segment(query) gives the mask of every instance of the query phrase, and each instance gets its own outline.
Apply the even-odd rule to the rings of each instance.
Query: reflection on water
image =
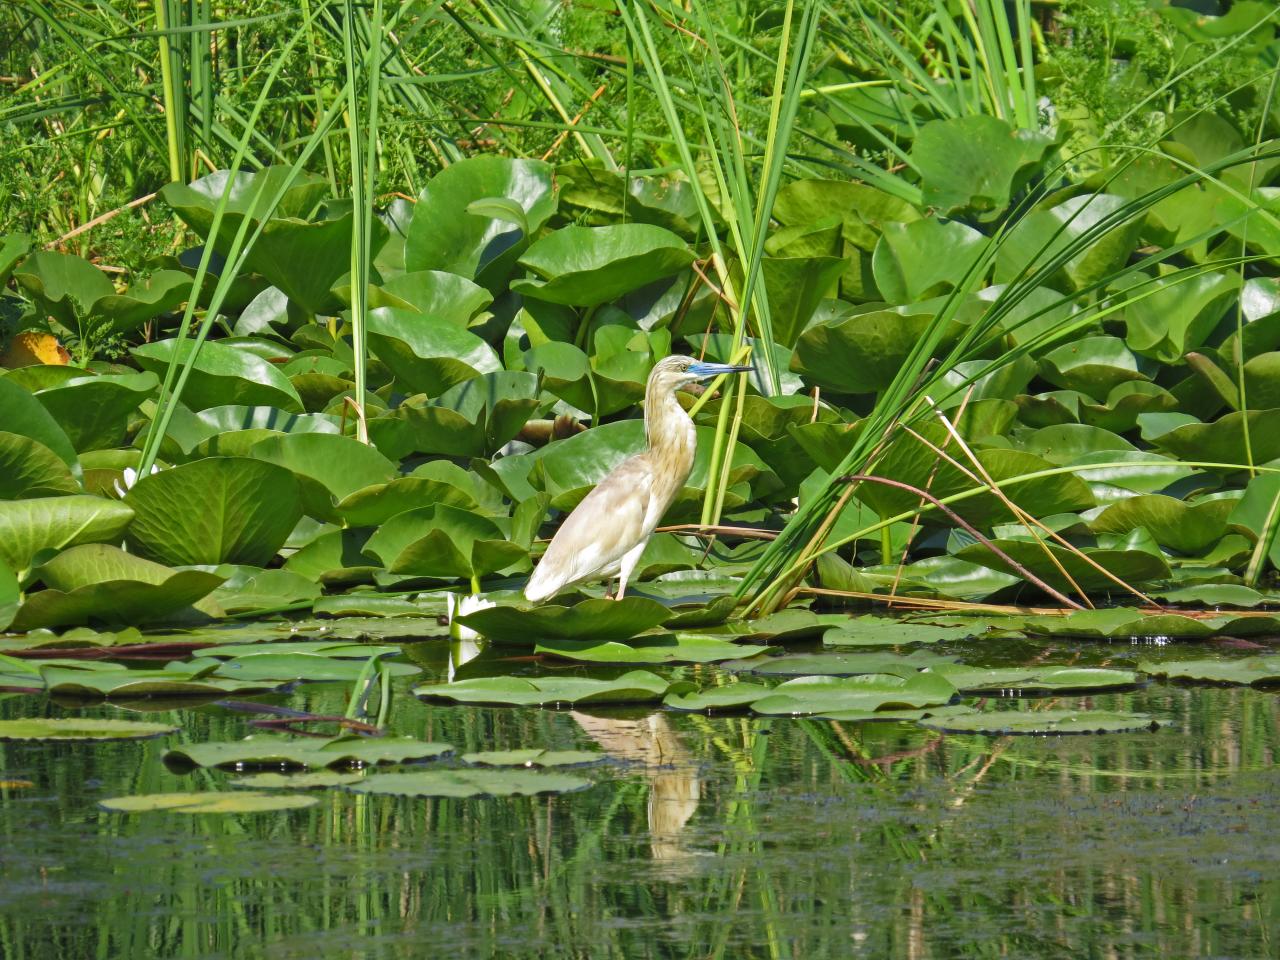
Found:
[[[623,720],[575,712],[571,715],[578,725],[613,758],[643,765],[643,775],[648,784],[647,820],[653,860],[677,864],[689,856],[681,842],[681,832],[698,807],[700,795],[700,783],[692,756],[683,746],[664,713],[655,713],[638,720]]]
[[[167,742],[227,739],[246,735],[252,717],[210,706],[150,714],[183,727],[171,740],[113,744],[0,744],[0,781],[29,780],[33,787],[0,787],[0,953],[6,959],[175,957],[225,958],[610,957],[1265,957],[1280,954],[1280,788],[1276,694],[1258,690],[1153,686],[1136,692],[1056,701],[1150,712],[1170,721],[1158,734],[1063,738],[946,737],[906,725],[702,716],[630,710],[592,713],[431,707],[402,694],[393,703],[391,730],[452,742],[464,751],[539,746],[604,750],[618,762],[587,771],[592,789],[554,798],[419,800],[327,792],[313,809],[256,816],[125,816],[101,812],[95,801],[119,794],[224,787],[230,776],[219,771],[170,772],[160,760]],[[32,696],[0,700],[1,715],[128,714],[115,707],[64,708]],[[347,688],[313,684],[288,700],[290,706],[341,714]]]

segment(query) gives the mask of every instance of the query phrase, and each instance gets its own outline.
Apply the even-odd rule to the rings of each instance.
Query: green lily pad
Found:
[[[768,715],[808,715],[840,710],[868,710],[911,708],[948,704],[957,696],[957,690],[949,681],[937,674],[921,672],[908,677],[879,673],[842,677],[802,677],[787,681],[774,688],[770,695],[751,703],[752,712]]]
[[[109,719],[79,718],[34,718],[30,719],[0,721],[0,740],[78,741],[97,740],[145,739],[175,732],[178,728],[169,724]]]
[[[957,220],[943,222],[936,218],[926,218],[906,223],[889,222],[884,224],[881,236],[872,254],[872,268],[876,286],[887,302],[897,304],[917,302],[946,293],[959,285],[988,241],[980,232]]]
[[[633,663],[646,664],[669,663],[713,663],[738,657],[748,657],[771,651],[772,647],[739,644],[709,635],[683,633],[634,638],[628,642],[566,639],[542,639],[536,645],[533,652],[578,661],[597,663]]]
[[[226,564],[215,567],[213,572],[228,579],[210,594],[210,599],[229,614],[259,610],[270,610],[288,606],[299,602],[318,599],[322,591],[321,587],[310,579],[286,570],[261,568]]]
[[[507,540],[496,523],[486,517],[437,502],[430,506],[401,513],[384,523],[369,539],[364,547],[365,553],[379,558],[388,572],[412,576],[455,578],[483,577],[523,560],[528,555],[524,548]]]
[[[450,272],[495,287],[504,280],[520,254],[532,238],[508,219],[470,213],[467,208],[476,201],[503,198],[519,204],[530,232],[537,232],[557,208],[552,166],[543,162],[490,155],[465,158],[444,168],[427,183],[419,197],[405,242],[405,268],[411,271],[427,269]]]
[[[726,662],[722,666],[728,670],[765,676],[850,676],[872,674],[891,674],[903,677],[912,677],[923,668],[950,662],[947,658],[921,651],[909,656],[902,656],[891,653],[855,653],[831,652],[788,654],[776,657],[763,657]]]
[[[249,451],[250,456],[290,470],[295,474],[301,489],[303,512],[322,521],[337,522],[340,518],[334,503],[369,485],[390,482],[397,474],[396,465],[371,446],[350,437],[325,433],[293,433],[266,437],[253,444]]]
[[[496,373],[502,369],[500,360],[492,348],[478,336],[452,324],[424,322],[424,317],[415,311],[385,307],[369,311],[368,335],[371,351],[390,369],[405,392],[439,396],[453,386],[486,373]]]
[[[730,711],[744,709],[756,701],[772,694],[774,688],[761,684],[739,682],[693,692],[669,694],[664,700],[664,706],[677,711],[702,712]]]
[[[301,516],[298,484],[291,472],[274,464],[250,458],[220,457],[194,461],[141,478],[128,493],[124,502],[135,514],[128,531],[129,548],[146,558],[174,565],[234,563],[265,567],[284,543]]]
[[[1258,686],[1280,684],[1280,657],[1255,657],[1239,660],[1214,660],[1208,659],[1177,661],[1140,661],[1137,668],[1143,672],[1173,680],[1186,680],[1228,684],[1246,684]]]
[[[1022,711],[1000,710],[996,711],[962,713],[932,717],[920,721],[923,726],[949,733],[977,733],[991,735],[1049,735],[1111,733],[1153,731],[1160,723],[1147,714],[1101,711],[1077,710],[1034,710]]]
[[[415,695],[434,700],[448,700],[456,703],[528,706],[548,706],[562,704],[641,703],[658,702],[677,684],[646,671],[631,671],[613,680],[604,680],[570,676],[530,678],[510,677],[483,677],[442,684],[423,685],[414,689]]]
[[[590,781],[569,775],[537,772],[530,770],[471,770],[461,769],[379,774],[346,788],[356,793],[425,797],[441,797],[464,798],[492,796],[526,796],[577,791],[591,786]]]
[[[246,350],[217,341],[204,342],[197,355],[181,399],[189,409],[198,410],[225,405],[259,405],[276,407],[288,412],[303,413],[303,406],[300,397],[288,379],[276,366]],[[170,338],[134,347],[131,352],[142,368],[162,377],[171,364],[185,365],[191,355],[194,341],[188,340],[182,343]]]
[[[11,373],[0,378],[0,406],[5,412],[3,427],[6,432],[28,437],[51,450],[65,463],[76,477],[81,470],[76,452],[65,432],[39,401],[32,394],[12,380]]]
[[[63,429],[77,451],[84,451],[116,447],[124,440],[129,415],[158,388],[159,380],[153,372],[80,376],[36,392],[36,398]]]
[[[123,813],[166,812],[194,814],[266,813],[305,808],[315,805],[319,799],[313,796],[297,796],[249,791],[222,792],[208,791],[204,792],[152,794],[111,798],[100,801],[100,806],[110,811]]]
[[[1151,494],[1131,497],[1110,505],[1089,525],[1095,532],[1124,534],[1140,527],[1147,529],[1161,545],[1186,554],[1197,554],[1219,540],[1227,531],[1227,522],[1238,500],[1222,498],[1190,503],[1167,496]]]
[[[79,544],[117,540],[134,519],[133,508],[118,501],[86,495],[31,499],[19,501],[0,501],[0,562],[16,573],[25,573],[36,559],[44,554]]]
[[[427,606],[399,597],[381,596],[364,592],[358,592],[319,598],[311,607],[314,615],[339,618],[348,617],[436,617],[444,610],[443,606]]]
[[[1060,571],[1065,570],[1079,587],[1086,591],[1114,591],[1122,589],[1110,578],[1075,552],[1053,543],[1039,543],[1001,538],[992,541],[995,547],[1059,591],[1075,590]],[[1092,562],[1128,584],[1137,585],[1150,581],[1167,579],[1170,575],[1169,565],[1161,555],[1138,549],[1117,549],[1089,548],[1081,551]],[[972,544],[956,552],[955,557],[1013,575],[1018,572],[983,544]],[[1052,553],[1054,559],[1050,560],[1047,553]]]
[[[255,652],[279,654],[313,654],[335,659],[365,660],[375,656],[392,656],[401,653],[401,647],[397,645],[366,643],[355,643],[343,640],[304,640],[292,641],[270,640],[259,642],[248,640],[244,642],[230,643],[200,648],[201,657],[236,657]]]
[[[521,767],[544,767],[581,766],[598,764],[607,759],[607,755],[599,752],[535,749],[491,751],[463,754],[460,758],[463,763],[479,766],[502,767],[514,766]]]
[[[827,630],[823,635],[824,646],[843,647],[890,646],[910,644],[928,644],[963,639],[974,635],[974,629],[969,627],[942,627],[929,624],[904,622],[882,617],[858,617],[848,619],[844,624]]]
[[[266,772],[235,778],[230,782],[234,786],[255,790],[270,789],[297,789],[301,790],[320,789],[356,783],[365,778],[366,774],[362,772],[351,772],[347,773],[328,770],[300,773],[286,773]]]
[[[143,623],[177,614],[208,595],[224,581],[223,577],[200,570],[175,571],[105,544],[84,544],[66,550],[38,569],[38,575],[48,589],[29,593],[15,615],[11,628],[23,631],[44,627],[83,624],[93,620],[125,624]]]
[[[46,446],[28,437],[12,433],[0,432],[0,500],[19,500],[77,494],[81,492],[81,487],[65,462]]]
[[[635,222],[598,227],[567,226],[551,232],[535,242],[520,258],[520,263],[538,276],[541,280],[517,280],[510,285],[513,291],[552,303],[579,306],[594,306],[614,300],[651,282],[676,273],[694,260],[694,253],[683,239],[666,229],[649,224]]]
[[[183,745],[165,753],[165,759],[206,767],[240,768],[263,766],[299,767],[319,769],[344,766],[359,766],[389,763],[393,764],[437,759],[451,755],[454,749],[451,744],[420,741],[408,736],[375,738],[355,736],[342,736],[327,741],[261,736],[253,736],[240,741]]]
[[[275,653],[268,650],[248,650],[225,660],[197,659],[184,663],[169,664],[170,669],[186,668],[199,671],[213,667],[208,676],[252,682],[276,684],[294,681],[312,682],[329,681],[355,682],[362,674],[366,664],[358,660],[333,658],[315,653]],[[383,663],[378,666],[396,676],[416,675],[422,671],[416,665],[405,663]]]
[[[821,635],[829,629],[839,629],[851,619],[845,614],[819,614],[805,609],[785,609],[769,615],[748,621],[732,621],[726,625],[727,631],[741,638],[768,641],[779,644],[793,642]]]
[[[119,700],[146,697],[222,696],[231,693],[262,692],[272,690],[276,684],[214,678],[191,671],[163,670],[131,670],[117,664],[99,664],[97,669],[86,670],[81,663],[77,668],[42,666],[41,673],[50,694],[89,699],[103,698]]]
[[[965,664],[940,664],[931,669],[943,676],[964,694],[997,693],[1009,693],[1019,695],[1035,692],[1057,692],[1098,690],[1136,685],[1140,679],[1134,671],[1100,668],[1058,667],[996,668],[973,667]]]
[[[663,623],[671,615],[665,606],[647,598],[631,596],[620,600],[591,599],[569,607],[550,604],[527,608],[515,607],[492,607],[459,617],[458,622],[497,642],[526,644],[543,639],[571,640],[576,639],[591,639],[599,641],[626,640]]]
[[[983,220],[995,219],[1009,204],[1011,195],[1025,185],[1053,145],[1053,139],[1035,131],[1015,129],[1005,121],[991,116],[973,115],[929,122],[920,128],[912,146],[912,158],[921,175],[924,203],[948,215],[971,209]]]

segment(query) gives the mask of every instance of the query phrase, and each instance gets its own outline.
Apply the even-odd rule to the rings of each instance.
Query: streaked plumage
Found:
[[[558,530],[525,589],[525,597],[532,602],[544,601],[568,586],[589,579],[619,578],[618,598],[623,597],[628,580],[648,540],[690,474],[696,451],[696,430],[675,396],[677,388],[718,374],[752,369],[718,364],[702,363],[685,356],[668,356],[655,365],[647,381],[645,405],[646,450],[621,462],[578,504]]]

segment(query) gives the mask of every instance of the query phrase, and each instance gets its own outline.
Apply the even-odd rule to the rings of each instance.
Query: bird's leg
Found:
[[[619,600],[624,599],[627,582],[630,576],[638,562],[647,542],[647,537],[625,554],[620,563],[618,591],[614,599]]]

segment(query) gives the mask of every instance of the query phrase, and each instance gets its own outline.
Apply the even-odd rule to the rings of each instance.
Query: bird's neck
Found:
[[[649,450],[663,461],[664,473],[681,487],[691,471],[696,450],[696,433],[694,424],[679,403],[674,390],[668,389],[655,389],[652,384],[646,392],[645,417],[646,436]]]

